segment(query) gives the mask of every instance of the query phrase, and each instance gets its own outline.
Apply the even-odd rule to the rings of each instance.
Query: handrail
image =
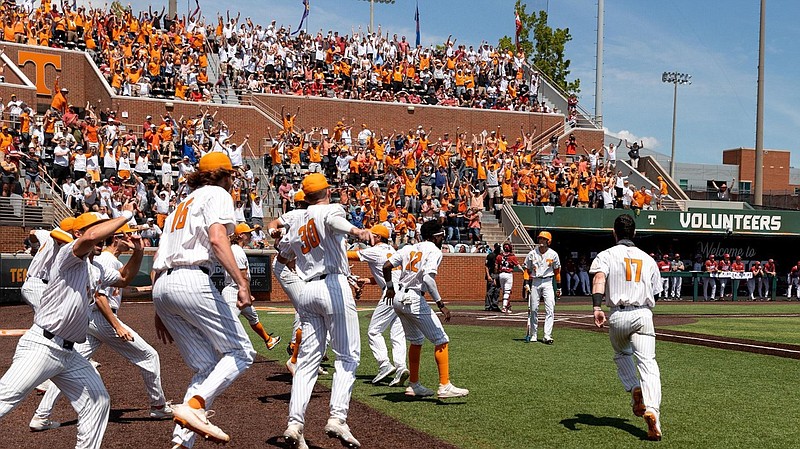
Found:
[[[530,79],[534,70],[538,73],[540,81],[542,80],[546,81],[548,86],[559,96],[562,104],[567,104],[568,102],[569,93],[562,88],[536,66],[524,60],[523,65],[523,72],[527,79]],[[579,104],[575,107],[580,116],[594,127],[600,130],[601,126],[601,122],[597,121],[597,117],[587,111]],[[568,112],[565,108],[562,112],[567,116]],[[546,97],[554,104],[555,104],[550,97]]]
[[[280,215],[275,213],[276,208],[280,208],[280,203],[277,201],[276,190],[272,184],[269,174],[263,164],[263,163],[259,165],[254,163],[251,167],[255,166],[258,167],[258,172],[260,177],[264,182],[259,184],[259,193],[263,192],[262,197],[265,201],[261,204],[266,204],[270,210],[270,216],[273,217]],[[246,147],[253,160],[258,160],[253,151],[248,141]]]
[[[281,114],[271,107],[264,101],[251,93],[246,96],[242,95],[242,104],[249,105],[254,107],[259,110],[276,126],[281,128],[283,127]]]
[[[51,186],[49,194],[49,198],[52,202],[54,215],[53,213],[54,222],[51,225],[56,226],[63,219],[74,215],[73,211],[67,206],[62,197],[55,189],[56,186],[55,181],[50,174],[43,170],[40,174],[45,182],[44,184]]]
[[[514,245],[515,236],[520,240],[519,244],[523,245],[526,251],[532,250],[535,246],[535,242],[528,232],[524,225],[514,211],[510,201],[504,201],[502,207],[502,220],[501,225],[505,225],[507,221],[512,230],[509,234],[509,238]],[[509,230],[506,226],[503,226],[504,232]]]

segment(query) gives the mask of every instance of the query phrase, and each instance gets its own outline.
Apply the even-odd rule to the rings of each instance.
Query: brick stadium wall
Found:
[[[586,128],[577,128],[572,131],[576,138],[576,141],[579,147],[578,150],[578,155],[584,154],[579,145],[584,145],[587,150],[595,149],[600,150],[604,143],[604,134],[603,130],[599,130]],[[560,148],[564,148],[563,147],[565,138],[560,140]],[[563,149],[562,150],[563,155]]]
[[[13,253],[24,248],[23,242],[27,236],[31,228],[27,228],[15,226],[0,226],[0,252],[5,253]]]
[[[484,266],[485,260],[485,255],[453,255],[445,254],[436,279],[440,293],[445,301],[455,301],[482,300],[485,296]],[[256,298],[260,300],[267,299],[273,302],[286,302],[288,298],[273,275],[272,282],[273,290],[269,298]],[[521,300],[522,278],[522,273],[514,273],[514,288],[511,295],[511,300]],[[362,298],[372,300],[380,298],[381,292],[377,286],[371,285],[365,287]],[[371,276],[366,263],[360,262],[355,262],[352,269],[353,273],[365,277]]]

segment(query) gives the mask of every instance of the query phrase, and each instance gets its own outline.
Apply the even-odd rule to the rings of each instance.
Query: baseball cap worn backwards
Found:
[[[230,158],[225,154],[221,152],[210,152],[202,157],[199,162],[199,170],[202,172],[207,172],[219,169],[224,169],[229,171],[233,170],[232,164]]]
[[[317,173],[313,173],[308,175],[303,179],[302,184],[302,191],[307,195],[312,193],[317,192],[329,187],[329,185],[324,175]]]
[[[294,196],[294,201],[297,202],[304,202],[305,200],[305,193],[301,190],[299,191],[297,191]]]

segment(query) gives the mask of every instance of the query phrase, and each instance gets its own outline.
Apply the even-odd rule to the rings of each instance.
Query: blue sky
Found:
[[[661,82],[662,71],[676,71],[692,74],[693,85],[678,87],[678,108],[676,158],[679,162],[721,163],[723,149],[755,146],[759,0],[703,1],[674,0],[670,1],[606,0],[605,5],[603,104],[604,125],[611,134],[644,140],[646,147],[669,154],[671,142],[673,87]],[[765,63],[765,149],[792,150],[792,166],[800,167],[800,154],[796,137],[800,128],[800,64],[796,48],[800,35],[796,27],[796,18],[800,16],[800,1],[768,2]],[[471,1],[437,0],[419,0],[423,45],[442,43],[450,33],[461,43],[478,46],[483,39],[495,45],[500,37],[514,33],[514,0]],[[580,102],[591,113],[595,105],[596,1],[578,0],[527,0],[528,10],[548,9],[550,26],[570,29],[573,39],[567,46],[566,55],[572,62],[572,78],[581,78]],[[302,10],[302,0],[228,0],[224,2],[201,1],[204,15],[215,22],[219,7],[242,12],[242,18],[250,16],[255,23],[268,24],[273,18],[280,24],[297,26]],[[331,29],[346,32],[369,24],[369,2],[362,0],[311,0],[310,31]],[[397,0],[394,4],[375,4],[375,25],[381,24],[384,30],[414,39],[414,0]],[[150,1],[132,0],[134,10],[146,9]],[[186,12],[187,1],[178,0],[179,13]]]

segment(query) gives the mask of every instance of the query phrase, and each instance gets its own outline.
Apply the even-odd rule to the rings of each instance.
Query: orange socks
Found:
[[[435,347],[435,359],[438,367],[439,375],[439,382],[441,385],[445,385],[449,383],[449,359],[448,344],[444,343]]]
[[[291,358],[291,363],[296,364],[300,346],[302,339],[302,329],[297,329],[295,332],[295,338],[294,345]]]
[[[273,337],[270,337],[263,327],[263,325],[259,322],[251,326],[251,327],[255,333],[256,332],[267,344],[271,339]]]
[[[415,345],[411,344],[409,348],[408,354],[410,371],[409,382],[414,383],[419,382],[419,374],[421,354],[422,345]]]
[[[201,397],[196,395],[189,399],[188,404],[191,408],[198,409],[205,409],[205,400]]]

